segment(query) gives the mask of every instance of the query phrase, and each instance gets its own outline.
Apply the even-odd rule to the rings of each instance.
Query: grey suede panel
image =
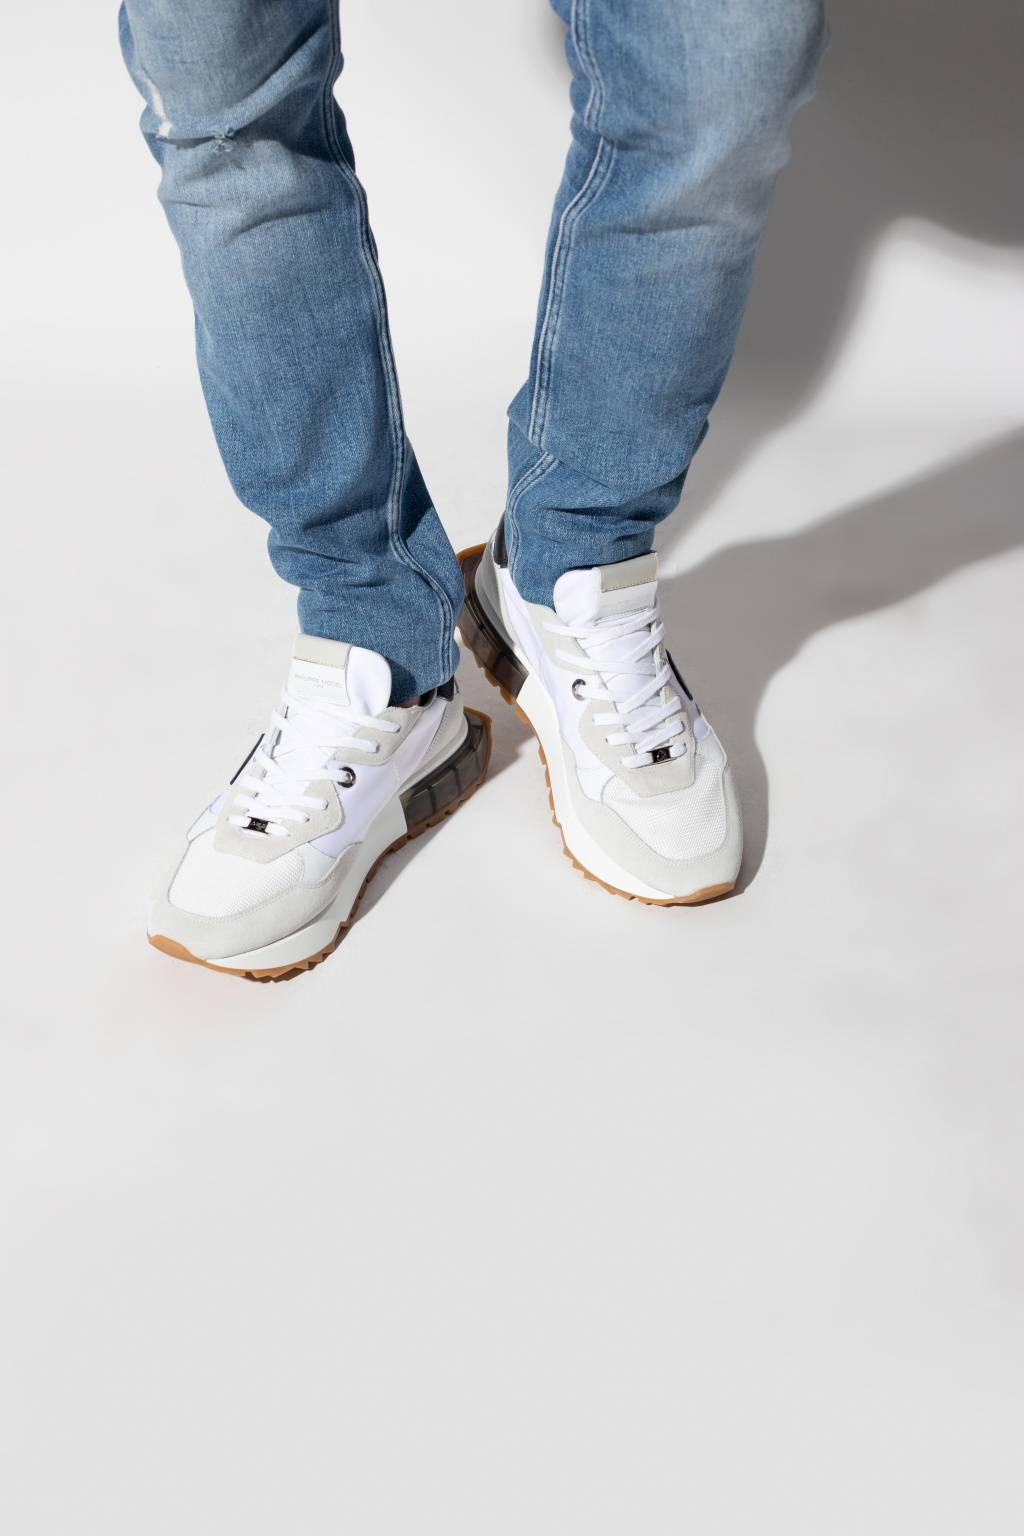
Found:
[[[322,638],[300,634],[296,639],[293,649],[293,659],[314,664],[333,666],[344,672],[352,645],[345,642],[339,642]]]
[[[381,712],[376,718],[398,724],[400,728],[397,732],[376,731],[371,727],[361,727],[353,731],[354,736],[378,743],[378,751],[363,751],[346,749],[335,754],[335,760],[356,765],[378,765],[389,760],[405,740],[424,713],[423,706],[416,705],[408,707],[390,706]]]
[[[621,759],[626,755],[635,755],[635,749],[627,744],[608,746],[605,738],[618,732],[614,724],[595,725],[593,715],[609,713],[613,706],[605,701],[593,700],[579,721],[580,736],[587,747],[608,767],[624,780],[631,792],[641,797],[656,796],[692,786],[695,777],[694,742],[690,720],[684,704],[680,699],[680,712],[685,728],[674,741],[685,741],[687,751],[683,756],[660,763],[650,764],[634,769],[623,769]],[[666,703],[669,693],[678,698],[674,689],[661,690],[661,701]]]
[[[601,573],[601,592],[608,592],[620,590],[653,582],[658,579],[658,554],[652,551],[644,555],[598,568]]]
[[[237,855],[262,864],[266,864],[339,827],[344,819],[336,788],[331,780],[310,781],[304,792],[307,796],[327,800],[326,810],[309,810],[309,822],[287,822],[290,834],[286,837],[248,832],[230,824],[229,817],[245,813],[234,803],[238,794],[247,794],[237,784],[231,787],[218,818],[214,846],[217,852]]]
[[[594,665],[586,655],[579,643],[573,637],[554,633],[546,628],[545,624],[554,624],[561,627],[562,623],[553,609],[539,604],[523,602],[523,605],[529,616],[538,641],[554,666],[562,670],[570,670],[571,664],[560,659],[556,653],[560,649],[568,651],[577,656],[590,668]]]
[[[310,810],[307,823],[287,822],[290,834],[287,838],[248,832],[230,824],[230,817],[242,813],[235,801],[238,795],[248,793],[237,784],[231,786],[219,816],[215,837],[215,847],[218,852],[234,854],[262,864],[268,863],[336,829],[343,823],[343,811],[335,785],[330,779],[311,781],[303,791],[307,796],[327,800],[327,809],[320,811]],[[354,765],[378,765],[388,761],[425,712],[421,706],[406,708],[390,706],[377,717],[399,724],[398,732],[375,731],[370,728],[361,728],[358,734],[380,744],[377,752],[350,750],[336,752],[333,760]],[[248,770],[249,776],[261,778],[265,775],[262,769],[253,767]],[[319,646],[342,646],[340,642],[316,641]],[[443,722],[447,720],[452,703],[446,706]],[[298,659],[316,661],[317,657],[305,655]],[[456,694],[460,714],[461,701]]]
[[[166,896],[187,848],[187,844],[181,848],[178,858],[151,905],[148,933],[166,937],[179,943],[198,959],[215,960],[256,949],[285,937],[313,920],[331,903],[356,857],[361,844],[347,848],[324,879],[314,884],[300,884],[243,912],[226,917],[205,917],[185,912],[171,905]]]
[[[693,785],[694,774],[692,729],[685,704],[674,687],[667,686],[661,692],[662,702],[667,702],[669,696],[679,699],[679,710],[684,722],[684,736],[688,750],[683,757],[634,769],[622,769],[621,758],[636,753],[629,743],[609,747],[604,739],[622,729],[611,724],[594,725],[594,714],[611,713],[615,706],[608,701],[592,700],[580,720],[579,728],[582,741],[606,767],[625,779],[632,791],[642,797],[659,795]],[[591,668],[594,664],[574,638],[553,633],[543,627],[545,623],[560,623],[554,611],[538,604],[526,604],[535,632],[552,666],[564,672],[573,672],[572,666],[558,657],[558,649],[571,651]],[[601,686],[600,677],[594,671],[581,669],[579,675],[592,685]],[[656,556],[642,556],[641,561],[654,560],[656,566]]]
[[[727,767],[722,786],[726,802],[726,837],[718,849],[693,858],[674,860],[662,857],[644,843],[610,807],[590,799],[583,793],[575,773],[575,761],[569,747],[562,742],[574,812],[585,828],[605,852],[633,876],[669,896],[690,894],[706,885],[720,884],[737,878],[742,854],[742,826],[739,806]]]
[[[606,701],[592,700],[578,722],[581,739],[599,761],[612,770],[639,797],[652,797],[692,787],[695,780],[695,743],[687,703],[673,686],[667,686],[661,693],[662,702],[667,702],[670,694],[679,699],[686,753],[680,758],[625,771],[620,759],[633,749],[626,744],[609,748],[604,737],[615,733],[614,725],[595,726],[594,714],[610,712],[613,706]],[[560,623],[554,610],[538,604],[524,603],[538,640],[552,665],[562,671],[572,671],[571,665],[557,657],[558,648],[570,651],[590,666],[594,665],[573,637],[557,635],[544,628],[544,623]],[[642,855],[657,858],[611,809],[585,796],[578,782],[571,750],[562,740],[562,747],[572,761],[573,771],[570,777],[575,799],[590,809],[580,815],[595,837],[604,841],[598,828],[610,818],[616,837],[620,831]],[[489,543],[477,568],[475,587],[495,623],[506,636],[510,633],[500,586]],[[657,555],[653,553],[602,570],[603,590],[616,590],[615,576],[630,568],[621,584],[626,586],[657,579]],[[579,675],[590,681],[600,681],[595,673],[581,668]],[[601,814],[595,826],[586,820],[591,811]],[[604,588],[605,572],[613,585]],[[658,861],[672,869],[672,861]],[[633,865],[624,859],[625,867],[633,869]]]

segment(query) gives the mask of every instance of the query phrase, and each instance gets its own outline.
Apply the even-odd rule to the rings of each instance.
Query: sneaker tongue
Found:
[[[656,597],[658,556],[653,552],[627,561],[565,573],[554,586],[554,605],[557,616],[569,626],[594,624],[652,607]],[[601,677],[615,697],[627,698],[636,689],[638,673],[617,671],[614,664],[626,658],[635,647],[636,636],[624,635],[616,639],[587,641],[586,652],[601,668]]]
[[[391,687],[391,672],[387,661],[376,653],[347,643],[300,635],[295,643],[288,685],[290,691],[302,699],[352,708],[365,715],[376,716],[389,706]]]
[[[556,582],[554,589],[554,608],[559,618],[569,626],[588,624],[652,606],[656,594],[658,558],[654,552],[622,562],[567,572]]]
[[[372,651],[345,643],[300,634],[295,643],[288,683],[289,692],[316,705],[349,709],[364,715],[376,716],[389,706],[392,673],[386,660]],[[322,772],[325,759],[325,747],[301,741],[273,752],[274,759],[297,778],[313,778]]]
[[[288,682],[289,691],[299,698],[345,706],[351,702],[345,673],[352,648],[348,644],[300,634],[296,639]]]

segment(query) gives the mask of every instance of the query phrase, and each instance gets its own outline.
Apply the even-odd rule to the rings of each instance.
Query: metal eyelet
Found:
[[[336,781],[341,788],[350,788],[356,783],[356,775],[354,771],[351,767],[346,766],[342,770],[343,777],[339,777]]]
[[[585,688],[587,682],[582,678],[577,678],[571,686],[571,691],[575,699],[582,702],[582,696],[579,690]]]

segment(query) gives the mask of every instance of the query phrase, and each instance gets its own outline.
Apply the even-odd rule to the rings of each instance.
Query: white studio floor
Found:
[[[844,280],[806,335],[791,291],[794,355],[770,348],[784,269],[826,158],[865,152],[826,77],[779,193],[741,351],[679,511],[660,536],[673,649],[738,763],[751,847],[738,895],[703,909],[650,909],[605,895],[563,858],[532,739],[467,659],[459,681],[495,724],[490,779],[460,814],[385,863],[337,955],[304,979],[261,987],[172,962],[145,944],[147,899],[175,839],[257,734],[287,667],[294,604],[265,561],[265,527],[234,502],[214,448],[192,362],[188,309],[105,9],[65,6],[63,79],[91,70],[92,180],[68,182],[64,215],[26,174],[18,187],[39,243],[17,272],[4,355],[5,954],[0,1059],[0,1527],[5,1536],[662,1536],[1017,1535],[1024,1520],[1024,1017],[1020,944],[1024,727],[1024,236],[917,201],[880,203]],[[349,6],[350,116],[382,251],[412,437],[456,547],[485,538],[502,505],[504,410],[525,369],[544,224],[566,133],[557,40],[539,7],[500,0],[490,24],[507,64],[498,83],[471,74],[468,1],[444,0],[428,26],[410,0]],[[436,100],[441,168],[429,196],[401,145]],[[371,86],[392,45],[385,14],[407,41],[389,102]],[[498,95],[483,149],[459,124]],[[467,208],[480,154],[505,172]],[[529,94],[528,130],[511,120],[517,90]],[[456,226],[455,251],[437,249],[444,219]]]

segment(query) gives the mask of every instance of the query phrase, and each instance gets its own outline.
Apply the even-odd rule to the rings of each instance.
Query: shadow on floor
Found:
[[[826,0],[833,41],[820,72],[818,96],[793,119],[793,157],[779,178],[732,369],[707,442],[699,454],[699,483],[660,532],[662,545],[674,539],[714,502],[722,486],[762,441],[798,411],[824,377],[858,308],[868,258],[883,231],[898,219],[917,218],[970,239],[1011,247],[1024,244],[1024,199],[1019,195],[1020,163],[1024,147],[1024,94],[1018,81],[1024,38],[1024,7],[1016,0],[977,0],[967,9],[960,0]]]
[[[463,644],[462,662],[458,671],[458,683],[467,707],[487,715],[492,723],[492,747],[486,782],[491,782],[517,759],[527,743],[535,753],[535,739],[532,732],[487,681]],[[368,913],[386,893],[411,858],[426,848],[431,840],[444,832],[446,822],[441,822],[394,854],[387,856],[368,887],[360,908],[361,915]]]
[[[734,768],[745,821],[745,854],[737,895],[751,884],[761,867],[768,833],[769,793],[766,769],[755,739],[758,710],[770,681],[819,630],[884,608],[920,593],[963,567],[1024,545],[1024,433],[916,482],[798,533],[725,547],[694,568],[660,582],[661,605],[677,662],[725,742]],[[489,780],[504,771],[533,739],[531,733],[465,655],[459,678],[468,706],[490,714],[494,727]],[[377,904],[408,859],[443,829],[443,824],[385,862],[363,900],[364,913]]]
[[[771,678],[821,629],[909,598],[963,567],[1024,544],[1024,437],[1023,433],[910,486],[885,495],[796,534],[725,547],[694,568],[660,583],[661,605],[675,655],[691,688],[719,731],[732,760],[744,813],[746,849],[738,892],[749,886],[761,866],[767,837],[769,796],[766,769],[755,740],[757,712]]]

